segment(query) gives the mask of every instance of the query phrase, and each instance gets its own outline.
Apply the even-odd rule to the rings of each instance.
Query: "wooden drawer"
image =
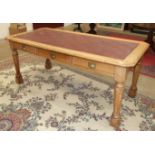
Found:
[[[82,69],[88,70],[89,71],[94,72],[105,75],[112,76],[113,76],[113,73],[115,68],[114,66],[109,64],[103,63],[98,62],[85,59],[76,57],[73,57],[72,62],[73,65]]]
[[[50,58],[53,60],[67,64],[71,64],[72,60],[71,62],[72,58],[72,57],[68,55],[59,53],[51,52],[50,53]]]
[[[38,49],[34,47],[28,45],[22,44],[15,43],[17,44],[14,45],[16,49],[17,48],[19,50],[25,51],[29,52],[33,54],[37,54]]]
[[[47,57],[55,61],[61,62],[67,64],[71,64],[72,57],[68,55],[54,52],[52,51],[42,49],[38,49],[38,54],[36,55]]]

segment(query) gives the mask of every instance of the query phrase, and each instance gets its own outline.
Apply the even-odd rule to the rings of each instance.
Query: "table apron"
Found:
[[[108,64],[109,63],[104,63],[87,59],[88,58],[82,58],[70,55],[59,53],[58,52],[44,49],[31,46],[23,44],[17,43],[13,43],[11,47],[17,50],[20,50],[25,51],[29,53],[34,54],[38,56],[39,56],[51,59],[54,61],[69,65],[73,66],[73,67],[77,68],[90,72],[94,72],[98,74],[105,75],[112,77],[114,76],[115,69],[116,65]]]

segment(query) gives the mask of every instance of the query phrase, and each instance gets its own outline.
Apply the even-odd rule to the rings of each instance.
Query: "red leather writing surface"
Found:
[[[103,38],[96,38],[98,37],[79,35],[81,34],[68,33],[64,31],[58,31],[46,29],[40,29],[35,31],[24,34],[17,36],[17,38],[19,38],[37,42],[55,46],[68,49],[75,50],[82,52],[83,52],[105,56],[118,59],[123,59],[127,56],[136,48],[138,44],[136,43],[122,41],[109,39]]]

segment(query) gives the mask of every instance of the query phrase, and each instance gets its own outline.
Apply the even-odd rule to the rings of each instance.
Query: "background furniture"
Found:
[[[33,29],[37,29],[42,27],[46,27],[55,28],[64,26],[64,23],[33,23]]]
[[[96,29],[95,31],[96,24],[95,23],[91,23],[89,24],[90,30],[89,29],[88,33],[93,34],[97,34]]]
[[[75,23],[75,25],[77,25],[74,29],[74,31],[80,32],[84,32],[83,31],[81,27],[81,23]]]
[[[9,29],[9,34],[11,35],[23,32],[26,32],[27,31],[26,24],[22,23],[11,23]]]
[[[85,24],[89,26],[87,28],[83,27],[83,24],[81,23],[75,23],[75,25],[77,25],[74,29],[73,31],[81,32],[93,34],[97,34],[96,29],[95,31],[96,25],[95,23],[86,23],[88,24]],[[87,30],[86,31],[86,29],[87,29]],[[89,29],[89,30],[88,31],[88,29]]]
[[[119,31],[123,31],[125,27],[125,23],[98,23],[97,26],[104,29],[105,30]]]
[[[134,31],[134,28],[141,30],[147,34],[147,39],[145,41],[150,44],[150,46],[153,50],[155,53],[155,47],[153,39],[155,30],[155,23],[133,23],[131,26],[131,31]]]

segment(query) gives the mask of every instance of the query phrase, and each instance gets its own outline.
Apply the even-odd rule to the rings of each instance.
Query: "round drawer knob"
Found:
[[[51,57],[53,59],[57,58],[56,57],[56,55],[52,54]]]
[[[91,62],[88,62],[88,67],[92,69],[95,69],[96,68],[96,64]]]

